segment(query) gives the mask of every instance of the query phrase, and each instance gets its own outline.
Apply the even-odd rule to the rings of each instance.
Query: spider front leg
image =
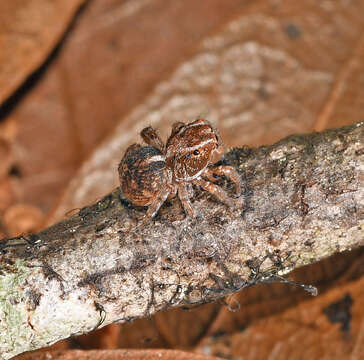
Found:
[[[176,186],[178,186],[178,196],[182,204],[185,211],[187,212],[188,216],[193,217],[195,216],[193,208],[191,203],[189,199],[189,189],[187,188],[187,184],[181,183],[180,183]]]
[[[170,193],[174,191],[173,187],[169,185],[166,185],[165,187],[161,189],[161,190],[150,204],[146,213],[142,219],[141,223],[137,226],[140,228],[144,226],[149,220],[155,216],[160,208],[166,200],[168,197]]]
[[[150,126],[143,129],[140,134],[143,139],[147,144],[152,146],[164,153],[165,147],[161,139],[157,133],[155,129]]]
[[[213,182],[217,180],[215,176],[214,175],[222,176],[226,176],[227,177],[234,183],[235,187],[235,192],[239,197],[241,193],[241,180],[239,175],[233,167],[221,165],[213,168],[208,168],[203,172],[202,176],[207,178],[208,179]]]
[[[216,185],[203,179],[200,178],[193,181],[196,185],[200,185],[205,191],[207,191],[212,194],[216,197],[222,202],[229,206],[230,207],[234,207],[235,203],[223,189]]]

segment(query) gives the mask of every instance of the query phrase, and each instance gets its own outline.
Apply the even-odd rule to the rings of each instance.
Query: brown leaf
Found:
[[[168,343],[169,347],[174,348],[182,347],[187,348],[194,344],[204,336],[211,323],[217,315],[221,306],[219,303],[213,303],[194,308],[188,309],[178,308],[171,311],[163,312],[160,313],[155,316],[155,325],[162,339],[164,339]]]
[[[80,350],[52,352],[41,352],[39,351],[22,355],[15,358],[17,360],[45,360],[49,359],[58,360],[71,360],[75,359],[82,360],[157,360],[161,359],[166,360],[218,360],[216,357],[206,356],[205,355],[189,353],[180,351],[164,350],[122,350],[106,351],[108,350],[100,351],[80,351]]]
[[[364,103],[362,95],[364,80],[363,72],[364,68],[363,57],[364,59],[364,32],[362,32],[352,52],[336,76],[335,81],[331,89],[330,94],[326,102],[320,112],[315,125],[315,130],[320,131],[328,127],[339,127],[350,123],[360,121],[363,119],[362,111]]]
[[[0,160],[1,158],[0,165],[0,179],[5,178],[13,162],[13,161],[10,143],[4,139],[0,138]]]
[[[229,334],[241,329],[248,327],[251,323],[261,318],[267,317],[280,312],[302,301],[312,298],[311,294],[291,285],[279,283],[261,285],[246,289],[239,293],[235,294],[235,303],[239,304],[241,310],[232,312],[228,306],[221,307],[219,313],[211,322],[209,328],[206,332],[206,335],[211,336],[215,334]],[[308,284],[317,286],[319,289],[319,295],[323,294],[329,289],[337,285],[340,277],[345,276],[346,281],[355,279],[364,274],[363,266],[355,269],[350,266],[355,263],[362,264],[363,248],[349,253],[337,254],[318,263],[298,269],[290,274],[289,278],[301,284]]]
[[[20,234],[26,234],[36,232],[37,228],[42,221],[44,215],[40,209],[36,207],[31,205],[19,203],[10,207],[4,212],[3,219],[3,225],[5,226],[10,237],[13,237]]]
[[[16,196],[13,183],[9,177],[6,178],[0,181],[0,213],[2,213],[8,208],[15,203],[16,199]]]
[[[30,1],[12,0],[12,1],[0,1],[0,45],[1,49],[0,56],[0,104],[4,102],[21,84],[34,70],[38,68],[56,45],[62,36],[78,8],[85,0],[40,0]]]
[[[221,336],[217,338],[206,338],[200,346],[200,351],[226,357],[250,359],[278,359],[282,360],[295,358],[300,359],[328,359],[332,360],[339,359],[357,359],[361,358],[364,350],[363,335],[364,328],[362,303],[364,279],[362,278],[354,282],[349,283],[343,287],[337,287],[326,294],[309,301],[303,302],[297,306],[280,314],[260,320],[248,328],[229,336]]]
[[[2,214],[10,205],[16,206],[7,210],[1,224],[3,236],[16,235],[22,232],[33,231],[39,226],[39,222],[43,219],[40,210],[33,206],[24,204],[17,207],[14,202],[24,199],[28,193],[23,183],[19,180],[20,170],[17,151],[20,147],[14,146],[14,141],[18,133],[18,122],[12,117],[5,118],[16,103],[17,96],[9,100],[9,98],[25,80],[32,73],[45,61],[64,33],[77,10],[84,0],[72,0],[60,1],[38,0],[27,2],[17,0],[13,1],[4,1],[0,3],[0,44],[1,48],[0,57],[0,117],[3,121],[0,125],[0,189],[1,195],[0,210]],[[29,117],[28,122],[32,122]],[[36,135],[33,140],[37,139]]]

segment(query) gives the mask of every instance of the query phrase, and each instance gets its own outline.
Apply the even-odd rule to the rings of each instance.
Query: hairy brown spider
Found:
[[[225,166],[209,167],[216,155],[223,154],[221,141],[210,123],[203,119],[198,119],[188,124],[178,122],[173,125],[171,134],[165,146],[153,127],[146,127],[141,132],[141,136],[148,146],[142,146],[138,144],[133,144],[127,150],[118,167],[121,189],[125,197],[135,205],[149,207],[140,225],[143,225],[156,214],[167,198],[173,198],[177,193],[188,216],[194,217],[194,212],[189,197],[191,192],[192,184],[199,185],[205,190],[211,193],[228,206],[233,207],[235,203],[222,188],[211,182],[216,180],[215,175],[220,176],[224,175],[230,178],[235,184],[235,193],[240,194],[241,189],[240,176],[231,166]]]

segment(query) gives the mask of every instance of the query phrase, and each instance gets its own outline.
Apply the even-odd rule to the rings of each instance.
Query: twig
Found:
[[[222,161],[235,167],[242,177],[244,188],[236,209],[230,210],[207,194],[196,189],[193,204],[198,217],[186,218],[177,198],[164,205],[156,218],[141,229],[136,229],[136,222],[145,210],[129,205],[117,189],[92,206],[84,208],[77,214],[37,234],[4,240],[0,244],[0,359],[7,359],[22,352],[46,346],[71,335],[84,333],[116,321],[124,322],[147,316],[170,307],[210,302],[256,283],[273,280],[283,281],[281,276],[298,267],[318,261],[332,254],[357,247],[364,243],[364,218],[363,214],[364,192],[364,121],[354,125],[317,134],[291,136],[274,145],[254,149],[244,148],[231,150]],[[221,185],[231,190],[232,186],[227,179],[219,179]]]

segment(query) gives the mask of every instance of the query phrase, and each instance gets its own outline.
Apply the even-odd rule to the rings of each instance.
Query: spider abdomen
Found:
[[[168,182],[169,171],[166,164],[164,156],[160,150],[152,146],[142,146],[135,144],[129,147],[119,165],[119,174],[121,189],[125,197],[135,205],[144,206],[150,205],[160,191]]]

